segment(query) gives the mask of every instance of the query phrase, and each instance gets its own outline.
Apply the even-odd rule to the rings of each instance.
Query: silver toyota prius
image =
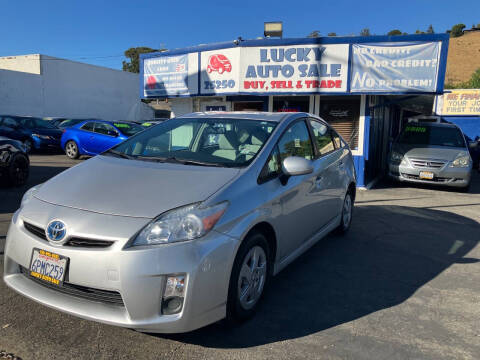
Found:
[[[343,139],[322,119],[306,113],[225,113],[194,113],[156,125],[132,137],[102,154],[76,165],[46,182],[27,191],[12,219],[6,240],[4,280],[8,286],[27,297],[52,308],[87,319],[148,332],[176,333],[193,330],[224,318],[241,321],[253,314],[269,280],[302,253],[331,231],[346,232],[351,224],[355,194],[355,172],[351,151]]]

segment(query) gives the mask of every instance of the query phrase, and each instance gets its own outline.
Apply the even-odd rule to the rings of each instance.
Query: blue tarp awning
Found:
[[[460,116],[457,117],[453,116],[443,116],[442,118],[446,121],[453,123],[460,127],[466,136],[473,140],[478,136],[480,138],[480,116],[474,116],[470,117]]]

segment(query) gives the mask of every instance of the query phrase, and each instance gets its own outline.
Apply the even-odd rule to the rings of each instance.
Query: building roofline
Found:
[[[165,51],[140,54],[140,59],[145,59],[154,57],[175,55],[219,49],[241,47],[277,46],[323,44],[362,44],[382,42],[383,43],[421,42],[448,41],[449,37],[448,33],[440,33],[438,34],[415,34],[391,36],[386,35],[376,36],[345,36],[327,37],[305,38],[274,38],[252,39],[246,40],[240,39],[224,42],[205,44],[182,48],[178,48]]]

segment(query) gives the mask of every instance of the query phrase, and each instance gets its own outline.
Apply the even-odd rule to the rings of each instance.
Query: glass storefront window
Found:
[[[310,96],[273,96],[273,112],[309,112],[309,102]]]

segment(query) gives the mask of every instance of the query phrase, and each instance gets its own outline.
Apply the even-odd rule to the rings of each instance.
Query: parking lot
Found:
[[[475,171],[471,191],[467,193],[416,186],[382,183],[372,190],[358,192],[352,228],[345,237],[330,235],[284,270],[272,281],[256,317],[240,326],[230,328],[218,323],[188,334],[168,335],[146,334],[83,320],[52,310],[16,294],[0,282],[0,348],[25,359],[113,358],[118,359],[319,359],[478,359],[480,351],[480,177]],[[3,275],[3,249],[8,225],[13,212],[18,208],[22,195],[29,187],[42,182],[82,160],[70,161],[63,155],[45,155],[31,155],[31,175],[28,184],[20,188],[0,188],[0,275]]]

